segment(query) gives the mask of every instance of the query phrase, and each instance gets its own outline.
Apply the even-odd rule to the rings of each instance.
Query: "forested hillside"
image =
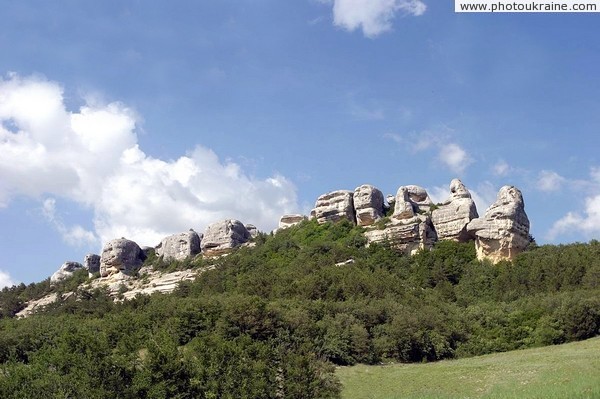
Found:
[[[11,317],[26,301],[52,291],[64,292],[74,289],[87,278],[82,272],[54,287],[47,282],[3,289],[0,295],[0,398],[316,398],[339,397],[340,387],[333,373],[334,366],[364,363],[433,361],[585,339],[600,334],[600,243],[531,247],[514,261],[494,265],[476,260],[473,243],[438,242],[433,249],[408,257],[377,243],[366,248],[362,230],[348,222],[319,224],[309,220],[273,235],[258,235],[255,248],[243,248],[225,257],[168,263],[151,256],[146,262],[161,270],[217,266],[201,274],[195,281],[182,284],[174,294],[141,296],[129,301],[115,302],[102,290],[83,290],[46,308],[45,312],[20,320]]]

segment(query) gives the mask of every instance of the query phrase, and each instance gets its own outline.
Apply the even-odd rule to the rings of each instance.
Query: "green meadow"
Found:
[[[508,352],[463,359],[416,364],[395,364],[379,366],[360,365],[338,368],[336,373],[342,383],[343,388],[342,395],[344,399],[360,399],[429,398],[433,399],[456,398],[516,399],[589,398],[600,398],[600,337],[589,340],[554,346]]]

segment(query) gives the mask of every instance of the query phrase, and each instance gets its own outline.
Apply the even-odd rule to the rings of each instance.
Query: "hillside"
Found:
[[[438,241],[431,251],[421,251],[411,257],[390,248],[385,242],[368,246],[362,228],[346,221],[322,224],[308,220],[272,235],[258,234],[253,240],[253,247],[241,248],[225,257],[166,262],[151,255],[142,266],[156,274],[187,270],[198,272],[196,280],[182,282],[172,294],[139,295],[129,300],[94,285],[83,269],[58,284],[41,283],[4,289],[0,295],[0,396],[4,398],[22,397],[151,398],[229,397],[253,398],[340,397],[340,387],[333,366],[395,362],[419,362],[466,357],[580,340],[598,335],[600,326],[600,243],[593,241],[588,244],[531,247],[513,260],[494,264],[477,259],[473,242]],[[12,317],[28,301],[54,292],[60,299],[25,320]]]
[[[595,338],[586,341],[533,349],[522,350],[458,360],[443,361],[425,364],[398,364],[383,366],[370,366],[364,365],[340,368],[336,373],[339,377],[343,385],[342,399],[388,399],[401,398],[405,399],[484,398],[517,398],[521,399],[546,398],[567,398],[571,399],[600,397],[600,339]]]

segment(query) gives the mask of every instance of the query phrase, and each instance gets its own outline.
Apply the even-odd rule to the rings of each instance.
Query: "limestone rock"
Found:
[[[202,253],[209,256],[215,256],[224,254],[229,252],[233,249],[238,247],[245,243],[251,239],[251,234],[240,221],[231,219],[233,220],[226,220],[209,225],[206,230],[202,242]]]
[[[74,272],[85,267],[81,263],[69,261],[64,263],[51,277],[50,280],[52,283],[56,283],[72,276]]]
[[[244,226],[246,227],[246,228],[250,234],[251,238],[255,238],[258,234],[259,233],[257,228],[255,225],[251,224],[248,224]]]
[[[397,220],[401,220],[410,219],[414,217],[415,213],[412,202],[410,201],[409,192],[406,186],[401,186],[398,190],[396,195],[394,211],[392,218]]]
[[[354,205],[356,216],[356,221],[359,226],[368,226],[374,223],[384,215],[384,201],[382,192],[378,189],[371,185],[361,185],[355,189],[353,196]]]
[[[131,274],[138,268],[141,266],[146,257],[144,253],[138,245],[138,244],[133,241],[123,238],[110,240],[104,247],[102,253],[100,263],[100,274],[102,278],[122,271],[125,274]]]
[[[389,193],[386,197],[386,201],[390,208],[392,208],[395,206],[396,198],[394,195],[390,194]]]
[[[478,214],[475,203],[472,199],[469,191],[459,179],[453,179],[450,184],[450,195],[448,199],[438,206],[431,214],[432,221],[440,240],[452,240],[460,242],[466,242],[474,238],[467,230],[467,226],[470,221],[478,217]]]
[[[408,193],[408,200],[413,204],[413,209],[417,212],[429,212],[433,203],[424,187],[413,185],[408,185],[404,187]]]
[[[512,260],[519,253],[524,250],[529,243],[529,230],[530,224],[524,209],[524,201],[521,191],[513,186],[505,186],[500,189],[495,202],[487,209],[483,218],[473,219],[467,226],[468,232],[476,236],[476,246],[478,258],[482,259],[486,258],[495,263],[505,259]]]
[[[305,220],[306,220],[306,216],[299,214],[288,214],[281,216],[278,227],[278,229],[282,229],[290,227],[300,223],[301,222]]]
[[[89,274],[99,273],[100,271],[100,256],[96,254],[87,254],[84,258],[84,266],[88,271]]]
[[[192,228],[189,231],[165,237],[156,248],[156,256],[162,256],[164,261],[175,260],[183,260],[187,258],[192,257],[200,253],[201,249],[201,238]]]
[[[437,237],[429,216],[417,214],[403,219],[393,219],[382,229],[372,228],[364,233],[369,243],[379,243],[388,242],[391,247],[410,255],[415,254],[419,249],[431,248],[433,244],[437,241]]]
[[[356,218],[355,217],[353,197],[353,192],[346,190],[338,190],[320,196],[317,200],[313,211],[318,223],[332,222],[336,222],[345,218],[355,223]]]

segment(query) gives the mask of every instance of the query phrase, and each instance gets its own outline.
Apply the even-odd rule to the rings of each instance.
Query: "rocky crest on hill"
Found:
[[[318,223],[334,222],[345,218],[358,225],[366,228],[365,235],[369,242],[389,242],[391,246],[411,255],[420,249],[429,248],[438,240],[452,240],[460,242],[474,241],[479,259],[488,259],[495,263],[505,259],[511,260],[529,244],[529,222],[525,212],[522,194],[518,189],[512,186],[505,186],[499,192],[497,201],[487,210],[484,218],[479,218],[475,203],[465,185],[458,178],[450,182],[450,194],[447,200],[437,205],[433,203],[424,188],[413,185],[401,186],[395,196],[387,195],[387,206],[379,189],[369,185],[361,185],[353,191],[340,190],[321,195],[317,200],[310,216],[317,219]],[[383,217],[384,210],[393,207],[392,217]]]
[[[395,196],[389,195],[384,198],[382,191],[371,185],[362,185],[353,190],[338,190],[319,196],[310,217],[316,219],[318,223],[336,222],[345,219],[365,229],[364,233],[369,243],[389,243],[392,247],[409,254],[430,247],[439,240],[452,240],[461,242],[474,241],[479,259],[488,259],[495,263],[506,259],[510,260],[526,248],[530,241],[529,230],[529,221],[525,212],[522,193],[513,186],[502,186],[495,203],[488,208],[484,216],[480,218],[470,192],[458,178],[450,182],[448,199],[435,205],[423,187],[412,185],[400,186]],[[258,234],[257,227],[231,219],[210,224],[202,235],[193,230],[168,236],[153,248],[141,248],[136,242],[123,238],[112,240],[105,245],[101,255],[87,254],[82,265],[77,262],[66,262],[51,278],[51,282],[56,283],[70,276],[79,269],[86,268],[90,274],[100,273],[99,284],[112,285],[138,272],[149,253],[153,252],[165,261],[182,260],[197,256],[211,257],[224,255],[241,246],[250,244],[251,239]],[[281,216],[278,230],[290,227],[308,218],[299,214]]]

